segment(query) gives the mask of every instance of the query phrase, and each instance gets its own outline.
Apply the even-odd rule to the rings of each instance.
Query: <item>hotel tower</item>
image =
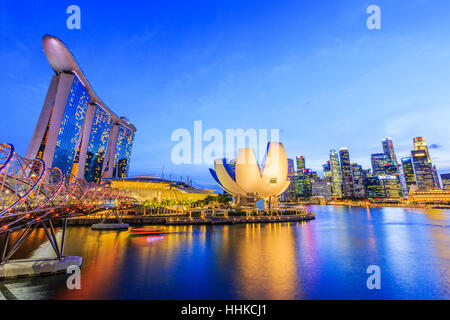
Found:
[[[103,178],[120,178],[127,177],[133,141],[136,128],[123,117],[119,117],[104,104],[96,94],[69,50],[58,38],[46,35],[42,39],[44,52],[55,74],[52,78],[33,136],[27,151],[26,157],[30,159],[38,158],[43,160],[47,167],[57,167],[65,174],[71,174],[79,178],[84,178],[89,182],[98,182]]]

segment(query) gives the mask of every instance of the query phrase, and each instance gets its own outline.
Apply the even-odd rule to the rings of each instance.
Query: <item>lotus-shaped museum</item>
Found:
[[[258,165],[253,149],[249,148],[239,149],[237,157],[234,162],[230,162],[225,159],[216,159],[214,163],[214,170],[210,169],[211,174],[220,187],[235,197],[238,203],[242,203],[242,200],[257,200],[261,199],[268,200],[272,204],[276,202],[276,197],[282,193],[288,188],[290,181],[287,177],[288,169],[288,165],[286,153],[284,147],[281,143],[270,142],[267,147],[267,151],[262,167]]]

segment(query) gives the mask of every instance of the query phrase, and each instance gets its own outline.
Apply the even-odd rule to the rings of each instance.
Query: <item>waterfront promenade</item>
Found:
[[[305,214],[284,215],[254,216],[217,216],[195,217],[173,216],[164,217],[154,216],[121,216],[122,222],[131,225],[205,225],[226,224],[249,223],[268,223],[289,222],[306,221],[315,219],[314,213],[309,212]],[[96,217],[80,217],[67,220],[69,225],[90,225],[98,223],[100,218]],[[105,219],[105,223],[114,223],[115,219]]]

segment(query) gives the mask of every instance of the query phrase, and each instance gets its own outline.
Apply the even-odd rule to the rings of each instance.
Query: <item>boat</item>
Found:
[[[177,233],[175,232],[171,232],[163,229],[157,228],[134,228],[130,231],[130,235],[133,236],[142,236],[159,235],[163,235]]]

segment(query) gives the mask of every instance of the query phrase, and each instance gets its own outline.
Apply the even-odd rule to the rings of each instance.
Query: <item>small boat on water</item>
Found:
[[[130,235],[133,236],[140,236],[159,235],[172,234],[177,232],[170,232],[166,230],[158,228],[134,228],[130,231]]]

